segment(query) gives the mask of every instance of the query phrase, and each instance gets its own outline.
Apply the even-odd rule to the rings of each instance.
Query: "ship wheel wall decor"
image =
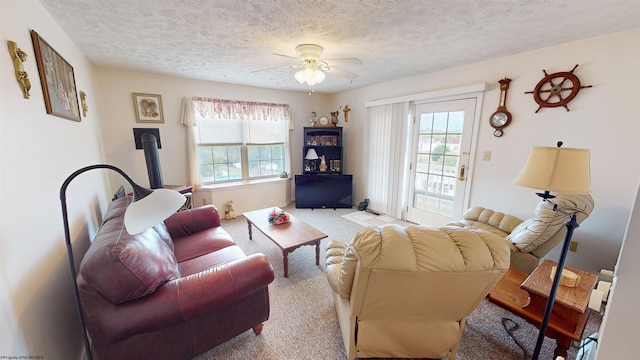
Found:
[[[556,107],[563,106],[568,112],[570,110],[567,105],[578,93],[580,89],[593,87],[591,85],[581,86],[580,81],[577,76],[573,74],[574,70],[580,65],[576,64],[572,70],[568,72],[560,72],[549,74],[544,70],[545,77],[540,80],[533,91],[524,92],[527,94],[533,94],[534,99],[539,106],[535,113],[544,107]]]

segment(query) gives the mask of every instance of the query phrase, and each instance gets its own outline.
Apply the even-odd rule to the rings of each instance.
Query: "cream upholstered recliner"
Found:
[[[396,225],[389,225],[379,228],[365,228],[356,235],[350,245],[333,240],[327,246],[327,276],[333,292],[336,309],[345,346],[349,359],[394,357],[405,358],[443,358],[454,359],[466,318],[478,305],[509,267],[509,248],[504,239],[491,233],[455,227],[434,227],[413,225],[406,228]]]
[[[478,206],[468,209],[463,215],[462,220],[447,225],[479,229],[493,233],[507,240],[511,251],[511,264],[518,270],[529,274],[538,266],[540,259],[564,239],[566,232],[565,222],[568,216],[554,210],[550,204],[541,201],[537,206],[532,217],[524,221],[520,218]],[[558,209],[572,213],[576,212],[576,218],[579,224],[588,217],[594,208],[594,200],[590,195],[556,194],[556,198],[551,200],[558,205]]]

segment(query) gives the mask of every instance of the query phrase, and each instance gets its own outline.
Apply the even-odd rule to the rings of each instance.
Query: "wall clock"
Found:
[[[503,135],[503,131],[502,129],[509,125],[512,117],[510,113],[506,108],[506,101],[507,91],[509,87],[510,79],[506,78],[499,81],[500,87],[500,98],[499,105],[496,111],[491,115],[489,120],[491,126],[495,129],[494,136],[499,137]]]
[[[577,76],[573,74],[574,70],[580,65],[576,64],[572,70],[568,72],[560,72],[549,74],[544,70],[545,77],[540,80],[533,91],[524,92],[527,94],[533,94],[534,99],[539,106],[535,113],[544,107],[556,107],[563,106],[569,112],[568,103],[576,96],[581,88],[589,88],[593,85],[581,86],[580,81]]]

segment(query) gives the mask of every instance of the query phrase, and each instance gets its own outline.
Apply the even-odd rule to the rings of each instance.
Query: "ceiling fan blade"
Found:
[[[251,73],[253,73],[267,71],[282,69],[286,69],[297,68],[301,66],[302,65],[291,65],[289,66],[285,66],[269,68],[257,70],[251,71]]]
[[[296,57],[294,57],[287,55],[275,53],[273,53],[273,55],[283,57],[290,59],[292,59],[296,61],[300,61],[300,59]]]
[[[354,65],[361,65],[363,64],[361,60],[357,58],[338,58],[336,59],[327,59],[323,61],[327,62],[330,66],[335,66]]]
[[[354,73],[340,69],[334,67],[330,67],[327,71],[328,73],[339,76],[351,79],[355,79],[358,75]]]

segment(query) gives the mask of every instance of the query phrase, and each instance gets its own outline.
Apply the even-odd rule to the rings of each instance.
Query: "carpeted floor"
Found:
[[[315,249],[311,246],[304,246],[289,254],[289,278],[283,278],[282,252],[277,246],[258,231],[253,231],[254,240],[249,240],[246,220],[240,215],[235,219],[222,221],[222,226],[231,234],[238,245],[248,254],[262,252],[270,259],[277,277],[269,287],[271,308],[270,318],[265,324],[261,336],[256,336],[249,330],[209,351],[198,356],[193,360],[240,359],[287,360],[292,359],[347,359],[330,290],[324,271],[324,250],[329,240],[341,240],[348,243],[363,226],[347,218],[356,209],[296,209],[293,205],[284,209],[293,215],[326,233],[329,238],[322,240],[320,266],[315,266]],[[537,329],[523,320],[485,300],[468,318],[456,360],[524,360],[523,352],[505,330],[502,323],[503,318],[512,319],[519,327],[514,333],[519,342],[524,344],[530,358],[538,333]],[[598,331],[601,320],[600,314],[593,311],[584,334],[586,336]],[[546,339],[539,359],[553,359],[554,340]],[[570,350],[568,359],[576,359],[577,344]]]

